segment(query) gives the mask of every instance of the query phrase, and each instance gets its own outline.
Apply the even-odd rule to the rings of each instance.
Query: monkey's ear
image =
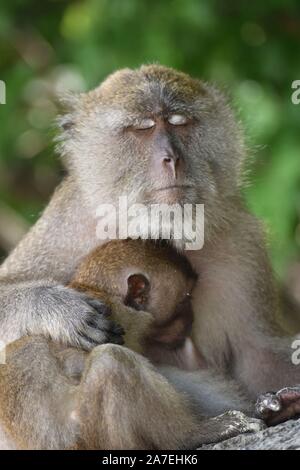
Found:
[[[80,102],[81,96],[82,98],[83,93],[68,92],[64,92],[57,95],[57,100],[59,107],[62,111],[63,112],[72,112],[76,110],[77,109]]]
[[[80,94],[77,94],[69,92],[58,95],[57,100],[59,111],[59,115],[56,121],[57,125],[64,131],[67,131],[73,128],[74,122],[75,113],[79,106],[80,102]]]
[[[128,277],[127,282],[128,288],[126,297],[124,303],[129,306],[138,310],[146,309],[148,301],[148,297],[150,289],[150,284],[148,279],[142,274],[133,274]]]

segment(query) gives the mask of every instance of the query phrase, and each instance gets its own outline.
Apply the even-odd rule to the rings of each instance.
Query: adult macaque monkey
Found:
[[[7,347],[7,364],[0,366],[0,420],[2,432],[6,437],[6,446],[29,449],[126,449],[130,448],[161,449],[194,447],[203,443],[217,441],[237,434],[261,429],[262,423],[236,411],[216,416],[221,411],[237,408],[250,411],[248,401],[237,387],[222,379],[205,370],[199,372],[198,394],[202,398],[197,403],[177,391],[146,359],[127,348],[111,344],[97,347],[90,353],[53,342],[42,336],[28,336],[14,342]],[[125,328],[125,346],[148,355],[155,348],[156,359],[167,356],[180,366],[197,362],[197,356],[193,358],[193,348],[184,346],[192,319],[190,292],[195,282],[195,276],[186,260],[168,247],[156,246],[150,242],[127,240],[111,242],[93,251],[81,264],[70,285],[93,298],[107,299],[112,311],[112,317]],[[172,375],[172,368],[165,367],[161,372]]]
[[[260,393],[300,383],[300,368],[291,363],[291,342],[276,325],[277,297],[260,224],[245,208],[240,191],[243,180],[244,147],[240,130],[223,95],[214,88],[177,71],[156,65],[149,65],[136,70],[123,69],[112,75],[93,91],[69,99],[70,110],[60,121],[62,129],[60,149],[69,172],[39,221],[3,264],[0,271],[1,324],[0,339],[8,343],[27,333],[44,335],[69,345],[88,349],[107,341],[118,341],[120,330],[108,322],[103,303],[90,302],[86,295],[66,286],[82,258],[102,242],[97,237],[97,209],[101,203],[110,203],[118,207],[119,196],[128,196],[128,206],[135,203],[205,204],[205,244],[202,250],[185,252],[199,278],[193,298],[194,318],[192,337],[208,365],[227,373],[245,387],[253,398]],[[142,235],[148,236],[148,223],[141,225]],[[160,233],[160,227],[151,227],[152,233]],[[176,240],[177,248],[186,244]],[[292,396],[300,396],[298,387]]]

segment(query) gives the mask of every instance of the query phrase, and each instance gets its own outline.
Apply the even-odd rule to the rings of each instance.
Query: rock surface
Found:
[[[238,436],[221,442],[217,444],[212,444],[201,447],[201,450],[286,450],[291,449],[296,450],[300,450],[300,419],[296,420],[291,420],[273,427],[271,427],[259,432],[251,434],[243,434]]]

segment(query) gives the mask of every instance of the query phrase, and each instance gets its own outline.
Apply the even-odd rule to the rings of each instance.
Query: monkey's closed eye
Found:
[[[140,121],[135,127],[134,125],[134,129],[138,131],[141,130],[147,130],[152,128],[155,126],[155,122],[153,119],[147,118]]]
[[[176,126],[185,125],[188,123],[188,119],[186,116],[178,114],[175,114],[168,116],[168,122],[173,125]]]

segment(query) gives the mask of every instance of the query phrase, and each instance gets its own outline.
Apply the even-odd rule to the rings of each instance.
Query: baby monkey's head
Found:
[[[113,299],[113,304],[118,303],[135,310],[149,312],[154,319],[149,334],[153,340],[167,344],[176,345],[188,335],[192,322],[191,293],[196,280],[196,276],[187,260],[170,247],[160,242],[133,240],[128,239],[111,241],[93,251],[82,263],[76,273],[71,285],[73,287],[103,296],[104,300]],[[121,314],[118,318],[118,322],[122,324]]]

